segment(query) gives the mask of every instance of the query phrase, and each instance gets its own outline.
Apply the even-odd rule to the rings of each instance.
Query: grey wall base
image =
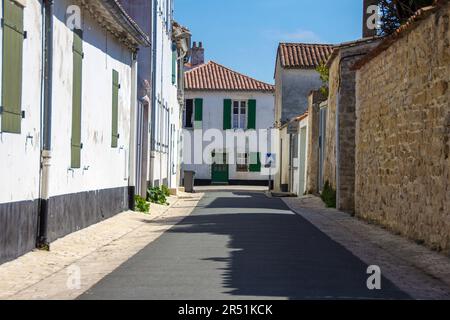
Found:
[[[54,241],[71,233],[78,231],[129,209],[129,187],[118,188],[99,190],[66,195],[51,198],[48,203],[49,209],[49,216],[48,237],[50,242]]]
[[[48,241],[52,242],[73,232],[78,231],[129,209],[130,195],[130,187],[116,188],[85,192],[54,197],[48,200],[49,215],[48,226]],[[0,204],[0,264],[14,259],[30,251],[36,247],[36,242],[38,230],[39,200],[29,201]]]
[[[38,199],[33,201],[28,201],[0,204],[0,264],[14,259],[36,247],[36,242],[38,227],[38,221],[39,203]]]

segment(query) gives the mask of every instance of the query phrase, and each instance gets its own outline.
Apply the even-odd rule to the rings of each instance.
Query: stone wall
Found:
[[[323,166],[324,166],[323,170],[324,182],[329,182],[333,189],[336,189],[336,109],[338,88],[339,76],[339,62],[338,60],[330,66],[329,95],[328,100],[326,127],[326,135],[325,133],[326,140],[324,141],[325,157]]]
[[[355,174],[355,127],[356,123],[355,106],[355,84],[356,71],[352,69],[353,64],[372,49],[379,42],[376,40],[362,40],[356,42],[345,44],[336,48],[332,58],[329,63],[330,71],[330,78],[328,104],[328,114],[326,134],[326,143],[324,171],[324,182],[329,181],[331,185],[337,192],[337,207],[348,212],[354,212]],[[338,137],[336,128],[337,124],[339,126]],[[339,122],[335,121],[338,115]],[[338,149],[339,155],[335,154]]]
[[[312,91],[308,98],[308,125],[309,135],[308,139],[307,166],[306,191],[311,194],[318,193],[319,191],[318,181],[319,169],[319,129],[320,103],[327,99],[318,91]]]
[[[449,2],[438,10],[415,24],[415,28],[403,30],[404,34],[378,55],[361,66],[357,74],[356,187],[356,215],[381,224],[394,231],[438,250],[450,251],[450,103],[449,99],[450,61]]]

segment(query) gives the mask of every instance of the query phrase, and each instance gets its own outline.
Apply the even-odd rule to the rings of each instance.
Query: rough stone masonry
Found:
[[[449,17],[450,9],[448,1],[432,10],[428,10],[422,18],[410,23],[395,39],[378,54],[360,64],[357,74],[357,95],[356,112],[357,116],[356,139],[356,191],[355,202],[357,215],[385,226],[391,230],[415,240],[437,250],[450,252],[450,107],[449,103],[450,49]]]

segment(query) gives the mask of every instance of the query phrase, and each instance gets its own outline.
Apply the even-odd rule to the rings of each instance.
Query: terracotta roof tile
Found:
[[[228,91],[253,91],[274,92],[274,86],[254,79],[232,70],[212,61],[195,67],[185,73],[185,90],[205,90]]]
[[[284,68],[309,69],[313,69],[317,67],[322,63],[326,62],[333,49],[333,45],[325,44],[314,44],[292,43],[280,43],[277,54],[280,59],[281,65]]]

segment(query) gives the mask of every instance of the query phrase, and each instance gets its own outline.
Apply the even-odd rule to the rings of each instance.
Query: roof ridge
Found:
[[[253,91],[274,92],[275,86],[273,85],[249,76],[225,66],[217,62],[211,60],[195,67],[185,72],[185,86],[186,90],[212,90],[219,91],[223,90],[228,91]]]
[[[279,45],[300,45],[317,46],[335,46],[335,44],[327,43],[313,43],[295,42],[279,42]]]
[[[275,85],[270,84],[260,80],[254,78],[250,76],[244,74],[238,71],[236,71],[230,68],[223,65],[212,60],[211,60],[207,63],[212,63],[217,65],[229,71],[240,75],[244,77],[249,78],[257,82],[265,84],[266,85],[273,86]]]

